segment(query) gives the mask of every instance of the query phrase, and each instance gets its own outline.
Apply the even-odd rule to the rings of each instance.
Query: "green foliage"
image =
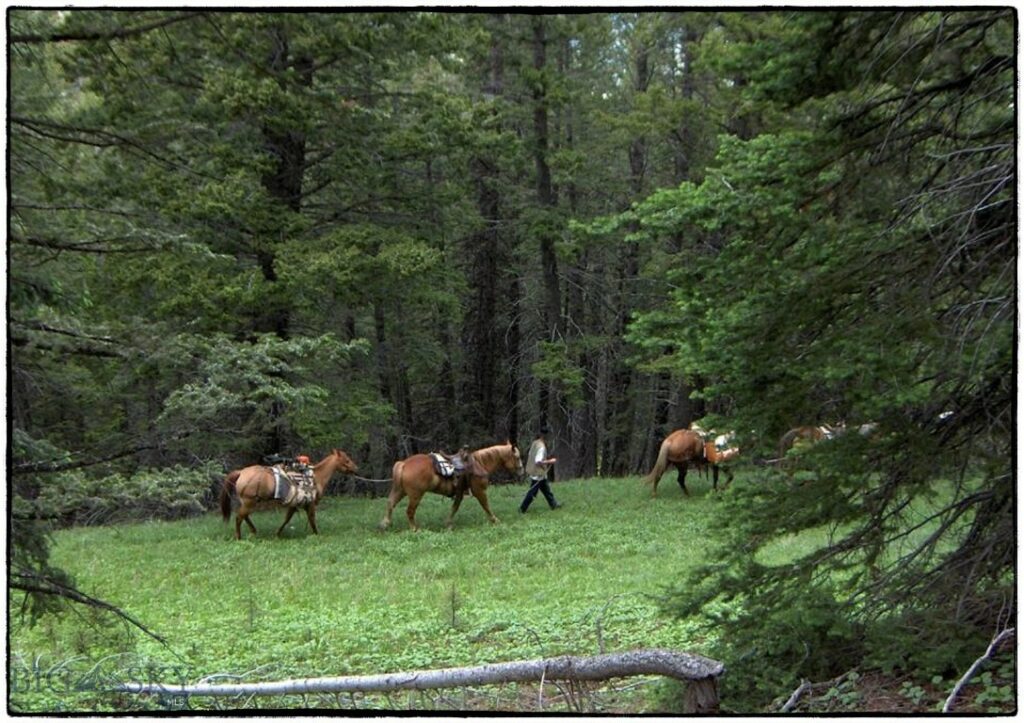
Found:
[[[820,704],[827,710],[853,711],[862,700],[862,696],[857,686],[860,676],[856,671],[851,671],[848,675],[843,675],[837,684],[829,688],[821,698]]]
[[[651,461],[654,419],[671,427],[702,406],[718,429],[736,429],[747,458],[775,457],[778,437],[796,425],[875,422],[877,431],[795,451],[755,489],[737,485],[734,534],[675,604],[696,614],[706,604],[755,647],[777,652],[782,667],[754,674],[761,697],[777,682],[868,662],[884,669],[917,666],[949,674],[1008,604],[1015,555],[1013,448],[1015,179],[1014,17],[1002,7],[941,11],[649,12],[535,16],[507,14],[12,10],[10,173],[10,291],[12,463],[22,469],[81,464],[77,469],[16,476],[13,557],[28,569],[54,571],[35,499],[62,515],[55,490],[87,508],[106,477],[149,488],[148,471],[259,457],[273,448],[362,445],[360,463],[384,468],[403,452],[560,416],[557,445],[617,473]],[[331,641],[315,630],[295,629],[313,660]],[[555,248],[559,274],[545,279],[536,245]],[[538,193],[536,173],[551,170],[552,192]],[[461,625],[473,602],[459,589]]]
[[[974,115],[975,99],[998,115],[998,97],[1009,100],[1010,79],[1000,57],[978,58],[977,75],[959,74],[965,94],[944,95],[949,78],[939,56],[972,52],[985,33],[965,15],[945,19],[974,37],[944,35],[933,13],[904,17],[825,13],[752,23],[744,15],[733,19],[741,41],[720,46],[719,62],[745,80],[736,87],[749,118],[760,117],[763,132],[724,138],[703,182],[653,194],[636,208],[638,244],[657,246],[663,255],[647,271],[673,288],[665,304],[637,316],[629,331],[641,368],[672,371],[703,382],[700,397],[733,413],[717,418],[721,427],[755,431],[740,443],[746,453],[777,457],[776,442],[788,428],[821,422],[877,423],[877,434],[848,434],[786,457],[787,475],[766,475],[761,490],[737,489],[747,506],[732,508],[735,535],[710,565],[683,581],[676,602],[681,615],[715,602],[726,606],[721,629],[778,662],[777,670],[748,672],[767,695],[772,680],[828,677],[861,664],[948,674],[970,660],[970,650],[997,623],[1010,594],[1010,412],[1011,338],[1008,238],[1012,224],[999,171],[1009,157],[979,154],[966,136],[1008,139],[1009,126]],[[764,543],[822,528],[830,532],[819,552],[774,565],[748,555]],[[957,124],[951,106],[971,116],[954,135],[894,110],[907,98],[947,130]],[[948,221],[975,213],[989,196],[1002,211],[968,228]],[[984,580],[963,577],[967,559],[989,570]],[[870,58],[853,47],[868,36],[877,42]],[[966,263],[966,247],[986,256],[985,263]],[[975,308],[986,328],[962,320]],[[895,128],[905,134],[896,151],[889,145]],[[875,77],[886,61],[901,70]],[[729,38],[728,23],[709,42]],[[939,157],[962,160],[954,170]],[[920,45],[919,36],[933,37],[936,45]],[[954,596],[972,610],[951,607]],[[991,29],[1008,20],[992,15]],[[919,82],[936,94],[914,91]],[[1000,552],[978,545],[983,537]]]
[[[541,358],[531,366],[531,370],[534,376],[540,380],[554,383],[560,388],[570,405],[577,406],[582,402],[582,388],[584,381],[584,371],[575,360],[570,357],[568,346],[563,342],[542,342],[540,346]]]
[[[1015,705],[1017,701],[1016,688],[1013,682],[1016,680],[1014,663],[1011,661],[1002,665],[996,671],[988,670],[984,671],[972,684],[981,687],[981,690],[973,700],[974,705],[979,706],[987,713],[1002,714]]]
[[[284,415],[275,423],[290,424],[293,419],[308,430],[313,419],[318,419],[315,429],[327,431],[323,422],[338,418],[338,410],[333,408],[326,388],[314,382],[314,365],[322,376],[326,370],[344,368],[351,356],[366,353],[366,343],[343,344],[331,336],[282,340],[272,335],[263,335],[252,342],[237,343],[222,335],[189,336],[183,335],[168,341],[147,362],[159,368],[174,369],[185,363],[195,381],[187,381],[168,395],[157,422],[177,435],[188,433],[188,447],[201,455],[213,453],[218,448],[207,446],[202,437],[192,437],[195,432],[213,431],[227,427],[235,430],[236,439],[263,434],[276,417],[271,409],[284,409]],[[334,445],[338,445],[338,436],[354,430],[330,429]]]
[[[42,488],[39,496],[33,503],[35,514],[46,519],[59,521],[63,525],[92,525],[151,519],[169,520],[195,516],[210,508],[209,493],[213,481],[221,478],[221,470],[211,464],[193,468],[176,467],[165,469],[140,471],[131,475],[116,474],[98,478],[91,478],[84,475],[65,473]]]

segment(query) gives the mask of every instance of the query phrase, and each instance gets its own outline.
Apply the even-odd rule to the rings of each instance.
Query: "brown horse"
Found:
[[[392,472],[392,485],[387,502],[386,514],[378,526],[382,531],[390,528],[394,507],[408,494],[409,499],[406,512],[410,527],[414,532],[419,529],[415,521],[415,512],[423,496],[429,491],[453,498],[453,505],[446,524],[451,527],[456,513],[467,490],[476,498],[492,523],[499,522],[489,506],[487,495],[489,475],[499,468],[503,468],[519,476],[523,475],[523,467],[518,447],[507,442],[472,452],[469,456],[465,471],[462,476],[454,479],[440,477],[435,471],[432,458],[426,454],[416,454],[394,464]]]
[[[275,477],[270,467],[255,465],[230,472],[226,477],[220,494],[220,506],[225,522],[231,517],[231,491],[236,492],[240,502],[235,521],[235,539],[241,539],[241,524],[243,519],[255,536],[257,531],[250,517],[253,511],[284,506],[282,502],[274,499]],[[335,448],[329,455],[312,467],[314,485],[316,490],[314,500],[305,506],[309,524],[314,534],[318,534],[315,516],[317,503],[322,496],[329,480],[335,472],[352,473],[357,472],[357,466],[345,452]],[[298,505],[287,506],[286,518],[277,532],[278,537],[294,514]]]
[[[790,429],[780,439],[778,449],[778,460],[784,460],[789,450],[799,442],[806,444],[813,444],[826,439],[830,439],[842,432],[843,426],[834,427],[827,425],[820,426],[803,426]]]
[[[649,474],[643,479],[644,483],[653,485],[652,492],[652,497],[656,497],[657,485],[669,465],[674,465],[678,470],[678,476],[677,480],[685,494],[689,494],[685,484],[685,479],[688,467],[691,463],[698,468],[703,468],[707,462],[705,454],[705,439],[699,432],[688,429],[681,429],[673,432],[667,436],[661,445],[655,465]],[[715,480],[715,489],[717,489],[717,474]]]

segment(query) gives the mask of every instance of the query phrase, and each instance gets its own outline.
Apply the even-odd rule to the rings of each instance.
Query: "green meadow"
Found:
[[[562,508],[553,512],[540,497],[525,516],[517,512],[526,485],[492,485],[488,495],[501,524],[490,525],[475,499],[465,499],[451,530],[444,527],[451,500],[428,494],[416,513],[421,532],[409,532],[403,500],[388,532],[377,531],[386,500],[330,496],[318,507],[319,536],[310,532],[304,515],[296,515],[280,539],[273,534],[284,517],[280,510],[256,514],[259,536],[233,540],[233,527],[213,513],[186,520],[64,529],[53,534],[53,563],[73,574],[80,590],[118,606],[164,639],[163,644],[109,615],[83,611],[78,605],[60,617],[46,616],[32,626],[18,617],[19,598],[11,596],[10,703],[13,710],[34,712],[265,708],[317,708],[375,710],[479,710],[636,713],[671,711],[676,688],[659,678],[625,679],[579,691],[557,686],[493,686],[481,689],[409,694],[303,697],[162,699],[110,693],[106,682],[253,682],[305,677],[359,675],[660,647],[711,656],[714,640],[699,619],[680,619],[666,612],[659,601],[686,571],[707,560],[707,550],[727,522],[722,503],[732,489],[713,493],[707,480],[691,474],[689,498],[682,495],[671,473],[662,480],[656,500],[637,478],[573,480],[553,486]],[[838,531],[824,526],[766,541],[754,554],[762,564],[784,564],[827,544]],[[936,523],[926,521],[951,491],[943,484],[909,506],[907,546],[927,538]],[[757,474],[749,470],[735,484],[757,484]]]
[[[539,497],[525,516],[517,511],[525,485],[492,486],[489,497],[501,524],[491,525],[474,499],[465,500],[450,531],[443,526],[451,501],[430,494],[418,508],[419,533],[408,531],[403,501],[388,533],[375,529],[386,505],[383,499],[329,497],[318,510],[319,537],[310,533],[304,516],[296,515],[280,539],[273,535],[284,514],[275,510],[256,515],[259,537],[233,541],[231,528],[213,513],[189,520],[68,529],[54,534],[53,563],[73,574],[80,589],[119,606],[166,640],[166,647],[124,624],[73,613],[30,626],[17,623],[17,603],[12,598],[11,666],[13,707],[23,710],[116,709],[141,705],[138,701],[67,690],[67,681],[106,675],[125,679],[254,680],[375,673],[464,665],[566,654],[591,654],[647,647],[668,647],[696,653],[706,653],[709,641],[694,622],[671,618],[659,608],[658,598],[686,569],[704,560],[706,541],[715,534],[714,512],[720,501],[704,480],[692,480],[688,499],[667,475],[655,500],[637,479],[577,480],[554,485],[563,508],[553,512]],[[345,700],[277,702],[273,705],[430,706],[430,702]],[[192,707],[228,703],[193,699]],[[625,694],[626,709],[644,708]],[[614,705],[615,695],[594,706]]]

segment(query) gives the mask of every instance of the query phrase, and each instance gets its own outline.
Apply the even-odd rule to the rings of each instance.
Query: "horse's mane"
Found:
[[[315,470],[322,467],[334,456],[333,452],[328,454],[322,459],[314,464],[311,465],[311,468]]]
[[[495,445],[475,451],[471,454],[482,462],[490,462],[496,457],[510,454],[513,445],[509,444],[503,444]]]

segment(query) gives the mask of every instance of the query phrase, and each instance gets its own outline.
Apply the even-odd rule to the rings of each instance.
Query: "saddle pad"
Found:
[[[284,502],[290,496],[292,485],[286,473],[278,467],[271,467],[275,480],[274,499]]]
[[[438,453],[432,453],[431,456],[435,470],[439,476],[447,478],[453,476],[456,470],[455,469],[455,465]]]

